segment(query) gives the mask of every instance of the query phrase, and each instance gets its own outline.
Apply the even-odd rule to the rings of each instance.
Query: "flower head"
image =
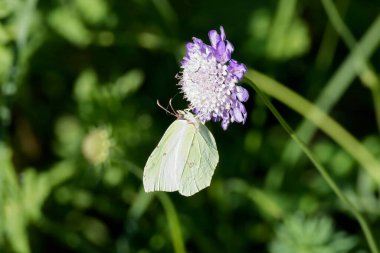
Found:
[[[245,123],[247,115],[246,109],[242,103],[247,101],[249,97],[248,91],[242,87],[236,85],[242,78],[247,69],[245,65],[231,59],[231,55],[234,49],[232,44],[227,39],[223,27],[220,27],[220,35],[216,30],[211,30],[208,34],[211,45],[206,44],[197,38],[193,37],[193,42],[187,43],[187,53],[181,63],[181,70],[177,77],[185,98],[190,102],[190,107],[202,123],[210,120],[217,121],[222,121],[222,128],[226,130],[230,122],[240,122]]]
[[[108,159],[110,152],[111,144],[110,135],[107,129],[101,128],[97,128],[90,131],[85,137],[82,143],[82,152],[84,156],[88,161],[94,165],[100,165]]]

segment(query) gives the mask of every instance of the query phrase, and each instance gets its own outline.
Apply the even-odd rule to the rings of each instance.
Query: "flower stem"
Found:
[[[374,68],[368,60],[366,60],[365,56],[359,51],[360,54],[358,56],[362,58],[357,58],[361,61],[356,71],[361,82],[370,89],[374,103],[375,114],[378,128],[380,132],[380,82],[379,78],[374,70]],[[343,40],[350,50],[354,50],[354,49],[357,44],[357,42],[354,36],[344,22],[332,0],[321,0],[323,6],[330,21],[332,25]]]
[[[162,192],[160,192],[153,195],[160,201],[164,209],[168,222],[169,229],[171,237],[174,250],[175,253],[186,253],[185,243],[182,234],[181,225],[178,216],[177,212],[173,203],[167,194]],[[143,170],[133,163],[127,160],[122,160],[123,164],[127,166],[130,172],[140,179],[142,179],[143,175]]]
[[[363,63],[369,59],[373,54],[380,42],[380,35],[379,31],[380,27],[380,16],[379,14],[357,44],[354,49],[351,50],[349,55],[342,63],[331,77],[315,100],[314,105],[322,112],[328,113],[341,97],[348,88],[356,76],[359,69],[362,69]],[[308,121],[307,117],[299,125],[296,130],[297,135],[303,139],[307,144],[311,139],[315,133],[317,128]],[[288,165],[294,165],[298,160],[301,153],[298,149],[294,149],[293,142],[289,142],[284,149],[282,157],[286,157],[286,161]],[[380,114],[380,94],[378,97],[373,100],[378,103],[376,113]],[[374,173],[379,174],[379,169],[371,169]],[[360,154],[364,156],[365,151],[361,149]],[[374,178],[380,182],[380,176],[378,176]],[[373,160],[368,159],[368,163],[376,164],[369,161]],[[260,87],[261,87],[260,83],[256,82]],[[338,136],[337,132],[334,136]],[[348,138],[340,138],[344,139],[348,140]],[[301,111],[303,108],[299,108]],[[370,78],[374,80],[371,76]],[[379,94],[371,92],[374,94]]]
[[[284,85],[255,70],[250,69],[245,76],[252,81],[265,93],[279,101],[298,113],[317,127],[333,140],[359,163],[359,164],[379,186],[380,184],[380,163],[372,153],[357,139],[348,131],[316,105],[307,100]],[[286,161],[290,169],[289,160],[292,159],[292,153],[286,156],[284,155],[288,152],[282,152],[283,161]],[[296,132],[297,136],[307,143],[308,137],[303,136],[300,132]],[[286,145],[298,147],[292,143],[292,145]],[[293,152],[299,150],[292,149]],[[294,164],[294,159],[290,164]]]
[[[328,173],[321,163],[317,158],[298,136],[294,133],[293,129],[289,126],[285,120],[273,105],[267,97],[254,82],[247,78],[244,78],[243,82],[244,81],[248,83],[257,93],[260,96],[264,103],[273,114],[285,130],[300,148],[311,161],[322,176],[326,182],[331,188],[340,200],[345,204],[348,209],[352,214],[358,221],[362,229],[365,236],[370,249],[372,253],[379,253],[379,251],[376,244],[370,229],[366,221],[362,215],[358,210],[351,202],[343,193],[333,179]]]

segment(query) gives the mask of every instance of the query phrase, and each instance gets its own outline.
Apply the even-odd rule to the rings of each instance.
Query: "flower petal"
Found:
[[[186,57],[184,57],[181,61],[181,65],[184,65],[190,60]]]
[[[241,123],[242,122],[244,121],[244,117],[242,113],[238,107],[234,107],[236,108],[233,108],[233,114],[236,121],[237,122]]]
[[[247,112],[243,104],[239,102],[238,104],[240,112],[241,112],[243,116],[243,120],[242,123],[245,124],[247,116]]]
[[[244,64],[240,64],[236,61],[234,60],[230,60],[228,68],[228,71],[234,75],[240,80],[241,80],[244,74],[247,70],[246,66]]]
[[[239,101],[242,102],[246,102],[248,100],[249,96],[249,95],[248,91],[244,88],[240,86],[236,86],[236,95]]]
[[[189,51],[193,50],[194,46],[194,43],[189,42],[187,43],[186,44],[186,49]]]
[[[218,42],[216,50],[216,57],[219,62],[223,64],[230,60],[231,58],[231,53],[226,47],[226,43],[222,40]]]
[[[220,34],[221,40],[225,40],[226,38],[225,32],[223,26],[220,26],[221,36]]]
[[[216,49],[216,46],[221,39],[219,34],[218,34],[216,30],[210,30],[208,34],[212,47]]]
[[[200,111],[196,108],[194,108],[192,109],[193,113],[197,115],[199,112]]]
[[[232,44],[227,40],[226,41],[226,45],[227,43],[226,50],[228,50],[231,54],[234,50],[234,48]]]
[[[219,56],[220,56],[224,55],[226,50],[226,46],[224,42],[224,40],[223,42],[222,40],[218,42],[216,49]]]
[[[202,40],[195,37],[192,38],[194,43],[198,45],[203,45],[204,44]]]
[[[229,120],[223,120],[221,125],[223,126],[221,127],[225,130],[227,130],[227,128],[230,122]]]

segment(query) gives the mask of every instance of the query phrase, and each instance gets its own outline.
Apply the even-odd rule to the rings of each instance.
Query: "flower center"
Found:
[[[179,77],[179,85],[181,85],[186,98],[191,104],[191,108],[196,108],[199,112],[200,118],[202,121],[206,121],[210,119],[210,117],[220,115],[225,110],[230,108],[230,96],[234,85],[227,71],[227,65],[219,63],[214,57],[206,57],[209,53],[207,48],[205,53],[201,53],[198,51],[190,53],[189,60],[182,67],[182,76]]]

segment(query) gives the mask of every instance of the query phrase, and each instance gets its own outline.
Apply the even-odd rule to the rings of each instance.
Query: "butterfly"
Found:
[[[181,195],[190,196],[209,186],[219,159],[218,151],[214,137],[205,125],[200,122],[190,111],[186,110],[184,111],[177,111],[175,114],[177,118],[169,127],[148,159],[144,168],[143,179],[144,188],[146,192],[161,191],[165,191],[169,192],[178,191]]]

